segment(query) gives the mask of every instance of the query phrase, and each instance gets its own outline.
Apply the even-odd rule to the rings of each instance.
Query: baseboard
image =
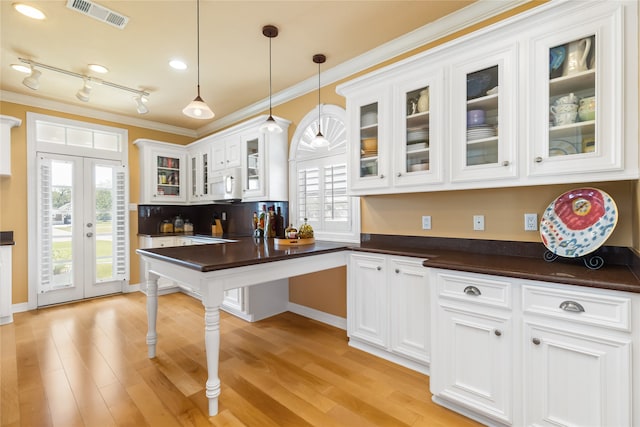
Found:
[[[321,311],[297,304],[289,302],[287,306],[288,311],[335,327],[343,330],[347,330],[346,323],[346,319],[341,317],[329,314]]]
[[[365,343],[356,339],[350,338],[349,341],[349,346],[353,347],[402,366],[426,375],[430,375],[430,366],[425,364],[422,362],[417,362],[411,359],[391,353],[375,346]]]

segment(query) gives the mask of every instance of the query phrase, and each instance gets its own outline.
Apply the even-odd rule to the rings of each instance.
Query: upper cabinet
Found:
[[[4,115],[0,115],[0,176],[11,176],[11,128],[20,126],[22,122],[20,119],[10,116]]]
[[[189,148],[188,152],[189,170],[189,184],[188,201],[194,203],[205,202],[213,200],[210,185],[210,178],[212,173],[211,168],[212,148],[207,143],[200,143]]]
[[[288,124],[280,124],[284,131],[277,134],[259,132],[257,125],[240,135],[241,145],[243,187],[242,201],[261,201],[265,200],[278,201],[288,201],[288,166],[287,162],[288,142]]]
[[[182,147],[162,142],[145,139],[139,139],[134,142],[140,149],[140,162],[141,166],[140,181],[140,192],[141,196],[140,203],[144,204],[163,203],[167,204],[178,203],[183,203],[187,201],[186,191],[187,175],[187,156]]]
[[[241,163],[241,156],[240,137],[237,135],[230,135],[212,144],[213,148],[213,158],[212,171],[218,171],[233,167],[239,167]]]
[[[639,174],[637,115],[638,107],[638,4],[634,1],[610,2],[550,2],[338,86],[337,92],[346,97],[349,143],[350,194],[357,195],[637,179]]]

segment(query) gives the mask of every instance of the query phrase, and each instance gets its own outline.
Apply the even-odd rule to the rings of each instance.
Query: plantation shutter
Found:
[[[40,292],[46,292],[52,289],[53,285],[52,256],[51,250],[52,216],[51,181],[51,159],[47,159],[42,157],[38,157],[38,193],[39,197],[37,201],[38,205],[38,212],[41,216],[38,229],[36,230],[39,252],[38,275],[40,279]]]
[[[123,167],[122,170],[116,172],[115,187],[116,191],[115,200],[115,220],[113,225],[115,228],[115,261],[114,270],[115,278],[122,280],[127,278],[127,254],[128,248],[127,241],[126,218],[127,213],[126,192],[126,173]]]

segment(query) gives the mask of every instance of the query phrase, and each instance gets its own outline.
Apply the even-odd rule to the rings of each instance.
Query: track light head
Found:
[[[136,102],[136,109],[139,114],[145,114],[149,112],[149,108],[144,104],[149,101],[142,95],[138,95],[134,97],[134,101]]]
[[[40,71],[32,67],[31,70],[31,74],[23,79],[23,84],[27,87],[33,90],[37,90],[39,87],[39,79],[41,75]]]
[[[83,87],[76,93],[76,97],[81,101],[86,102],[88,102],[90,98],[90,94],[92,89],[91,85],[90,87],[87,80],[85,80],[84,83]]]

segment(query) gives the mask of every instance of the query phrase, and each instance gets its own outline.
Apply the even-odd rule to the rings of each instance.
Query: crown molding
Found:
[[[77,115],[94,119],[110,121],[116,123],[180,135],[194,138],[198,136],[197,132],[191,129],[168,125],[154,121],[140,119],[108,112],[87,107],[74,105],[48,99],[2,90],[0,93],[0,101],[8,102],[70,114]]]

